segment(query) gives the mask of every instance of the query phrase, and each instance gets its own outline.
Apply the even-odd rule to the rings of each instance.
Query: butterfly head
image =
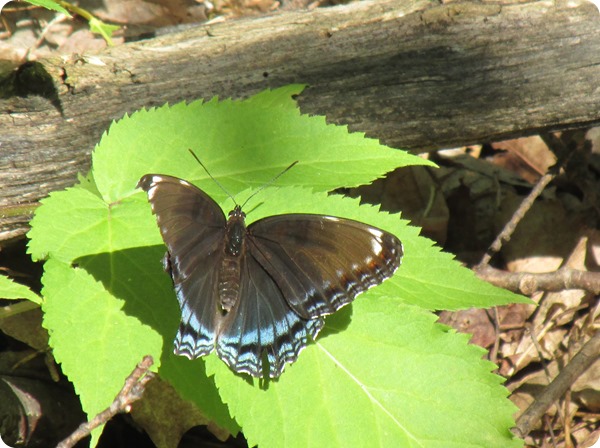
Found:
[[[228,215],[230,220],[241,220],[243,221],[245,219],[246,215],[242,210],[241,206],[236,204],[233,210],[230,211]]]

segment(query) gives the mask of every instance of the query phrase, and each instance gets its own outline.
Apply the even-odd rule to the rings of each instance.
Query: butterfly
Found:
[[[137,185],[146,192],[167,249],[165,268],[171,275],[182,315],[175,341],[175,353],[193,359],[214,352],[234,371],[260,378],[267,372],[271,378],[279,377],[287,363],[294,363],[310,339],[315,339],[324,325],[324,317],[350,303],[357,295],[389,278],[399,267],[404,250],[399,239],[390,233],[357,221],[330,216],[311,214],[285,214],[266,217],[246,226],[242,206],[236,205],[227,218],[218,204],[204,192],[185,180],[166,175],[145,174]]]

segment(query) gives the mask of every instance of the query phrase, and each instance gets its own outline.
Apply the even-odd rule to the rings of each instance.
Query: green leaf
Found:
[[[114,32],[120,28],[119,26],[108,24],[95,17],[88,11],[75,5],[65,1],[58,2],[54,0],[27,0],[27,2],[33,5],[42,7],[62,13],[69,17],[72,17],[68,9],[87,20],[91,31],[102,36],[108,45],[112,46],[113,42],[111,38]]]
[[[65,262],[70,262],[80,257],[96,254],[113,252],[133,247],[147,245],[147,237],[144,232],[155,233],[155,226],[151,226],[151,213],[146,200],[141,194],[112,203],[107,203],[95,193],[90,183],[86,182],[81,186],[51,193],[49,197],[42,200],[32,222],[32,228],[28,234],[29,239],[28,252],[36,259],[44,259],[49,256]],[[139,229],[140,219],[146,223],[145,228]]]
[[[309,345],[295,364],[288,366],[281,378],[265,387],[258,379],[250,382],[236,376],[215,356],[207,358],[207,371],[214,374],[221,395],[252,445],[267,446],[422,446],[426,447],[477,446],[521,446],[521,442],[513,439],[509,429],[514,423],[511,417],[516,408],[506,399],[507,391],[500,386],[501,378],[490,373],[494,366],[481,359],[483,350],[466,344],[469,337],[448,332],[446,327],[433,324],[437,317],[425,309],[488,306],[522,299],[482,282],[418,235],[418,230],[393,215],[377,212],[373,206],[358,206],[358,201],[324,194],[309,194],[301,189],[289,187],[270,193],[268,199],[248,216],[254,220],[273,213],[269,208],[274,207],[281,213],[292,212],[297,199],[302,205],[302,210],[311,213],[328,213],[369,223],[401,236],[406,254],[401,267],[393,278],[359,296],[353,304],[328,318],[325,328],[314,344]],[[421,274],[424,268],[444,272],[441,278]],[[272,430],[263,431],[266,424]]]
[[[17,300],[18,299],[26,299],[36,304],[41,304],[41,298],[27,287],[15,282],[6,276],[4,275],[0,275],[0,298],[3,299]]]
[[[120,27],[115,25],[108,24],[92,16],[89,20],[90,31],[94,33],[99,34],[104,38],[108,45],[113,46],[113,42],[111,38],[114,32],[120,29]]]
[[[42,307],[44,314],[43,326],[48,330],[55,359],[61,364],[63,371],[73,383],[86,413],[91,418],[109,405],[123,386],[125,379],[146,354],[154,355],[156,369],[160,364],[163,339],[155,329],[144,324],[141,320],[127,314],[124,301],[109,293],[104,285],[99,282],[83,269],[71,267],[67,264],[51,259],[45,262],[43,280],[43,294],[45,298]],[[92,433],[92,447],[96,442],[101,432],[101,427]]]
[[[158,246],[107,251],[90,255],[87,246],[82,246],[81,254],[75,261],[76,269],[58,260],[69,258],[64,256],[53,257],[45,263],[44,286],[44,326],[53,337],[50,341],[55,357],[81,397],[83,409],[91,417],[111,403],[125,378],[145,354],[152,355],[161,376],[171,382],[186,399],[199,403],[205,414],[233,432],[236,428],[217,394],[213,381],[206,376],[203,363],[192,363],[173,354],[172,345],[179,319],[179,313],[170,278],[163,272],[161,260],[165,248]],[[112,389],[103,384],[94,388],[95,376],[112,379]],[[102,240],[105,234],[113,235],[109,225],[108,233],[102,226],[96,226],[102,230],[94,240]],[[124,230],[115,225],[116,231],[134,235],[135,229]],[[83,216],[97,218],[85,208]],[[73,246],[61,246],[72,255]],[[55,201],[42,207],[58,206]],[[60,216],[66,223],[70,217]],[[77,321],[79,313],[85,317]],[[78,234],[75,240],[82,241]],[[124,350],[124,345],[131,349]]]
[[[261,187],[297,159],[299,162],[294,168],[277,180],[277,187],[301,185],[310,185],[314,191],[327,191],[344,186],[349,187],[367,183],[402,165],[434,165],[427,160],[380,145],[377,140],[365,138],[363,133],[348,133],[346,126],[326,125],[325,117],[301,115],[296,105],[290,98],[302,90],[302,86],[293,85],[259,94],[245,101],[218,101],[182,103],[148,111],[142,110],[113,124],[94,153],[93,172],[98,188],[107,202],[114,202],[132,194],[141,175],[152,172],[180,177],[198,185],[217,200],[227,197],[188,152],[190,148],[204,161],[211,173],[230,193],[235,194],[245,189]]]
[[[50,10],[54,10],[67,16],[67,17],[71,17],[71,14],[63,7],[52,0],[28,0],[26,2],[36,6],[40,6]]]
[[[183,103],[135,113],[112,125],[94,152],[91,176],[82,177],[79,185],[44,199],[31,224],[29,251],[36,259],[51,258],[44,278],[45,320],[57,358],[82,397],[83,408],[90,414],[109,405],[133,365],[146,353],[160,360],[159,375],[168,380],[182,397],[195,403],[208,417],[232,433],[239,429],[230,417],[223,400],[250,440],[263,446],[293,446],[296,439],[311,445],[348,446],[348,439],[398,446],[469,445],[473,439],[489,441],[483,446],[518,445],[509,433],[512,409],[498,378],[489,373],[492,367],[481,360],[481,351],[466,345],[466,338],[433,324],[431,310],[500,305],[526,299],[483,283],[399,218],[353,200],[325,193],[336,188],[367,183],[400,166],[430,163],[418,157],[386,147],[360,133],[349,134],[346,127],[327,125],[324,118],[301,115],[291,97],[301,91],[303,86],[292,86],[265,92],[244,101],[218,101]],[[213,196],[227,212],[235,205],[188,153],[193,148],[217,180],[241,202],[297,159],[300,163],[247,203],[248,223],[268,215],[297,212],[326,214],[360,220],[397,234],[406,249],[403,264],[393,278],[362,295],[351,305],[328,319],[325,330],[277,380],[266,384],[235,375],[213,354],[205,358],[212,378],[205,372],[205,359],[191,361],[171,354],[180,315],[169,276],[161,270],[164,247],[144,192],[135,188],[140,176],[149,173],[171,174],[191,181]],[[109,388],[96,388],[91,377],[120,376]],[[440,442],[452,419],[462,426],[446,437],[450,445]],[[441,428],[425,429],[438,423],[427,416],[450,415],[440,419]],[[68,319],[57,318],[67,312]]]
[[[232,414],[242,425],[250,446],[299,448],[309,446],[346,447],[350,446],[379,447],[517,447],[523,445],[511,435],[509,428],[513,425],[511,414],[517,409],[506,399],[507,391],[500,386],[502,379],[490,373],[494,366],[481,358],[485,350],[468,344],[468,335],[458,335],[435,323],[436,316],[417,307],[403,304],[394,298],[379,296],[357,299],[350,309],[346,308],[329,318],[323,335],[303,351],[298,361],[287,368],[279,380],[260,387],[258,380],[248,382],[234,376],[224,364],[213,357],[207,360],[207,370],[214,374],[222,397],[229,405]]]

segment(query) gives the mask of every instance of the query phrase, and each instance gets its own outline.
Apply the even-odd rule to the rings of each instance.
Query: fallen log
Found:
[[[600,122],[600,16],[595,6],[586,0],[480,2],[448,3],[426,0],[406,2],[369,0],[336,7],[290,12],[203,25],[143,41],[125,44],[89,57],[59,57],[28,63],[4,78],[0,94],[0,243],[23,236],[36,203],[51,191],[75,184],[77,173],[88,171],[91,151],[111,122],[136,109],[216,96],[238,98],[291,83],[309,84],[298,100],[303,113],[327,115],[329,122],[348,124],[352,131],[362,131],[395,148],[429,149],[500,140],[551,130],[590,126]]]

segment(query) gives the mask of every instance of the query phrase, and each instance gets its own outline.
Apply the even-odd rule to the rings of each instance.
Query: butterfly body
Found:
[[[241,265],[242,260],[245,255],[245,235],[246,231],[245,220],[245,214],[241,211],[241,207],[237,206],[229,215],[229,219],[226,226],[223,250],[223,256],[218,277],[218,285],[219,299],[222,309],[227,312],[231,310],[237,301],[239,296]]]
[[[194,359],[214,351],[233,371],[263,377],[263,355],[268,360],[268,376],[279,377],[287,363],[294,362],[309,340],[315,338],[324,325],[324,317],[352,301],[358,294],[390,277],[400,264],[403,246],[394,235],[359,222],[330,216],[303,214],[276,215],[261,219],[246,227],[244,213],[238,204],[226,219],[218,204],[202,191],[184,180],[169,176],[148,174],[142,177],[138,185],[146,191],[168,251],[168,265],[182,313],[181,323],[175,340],[175,353]]]

